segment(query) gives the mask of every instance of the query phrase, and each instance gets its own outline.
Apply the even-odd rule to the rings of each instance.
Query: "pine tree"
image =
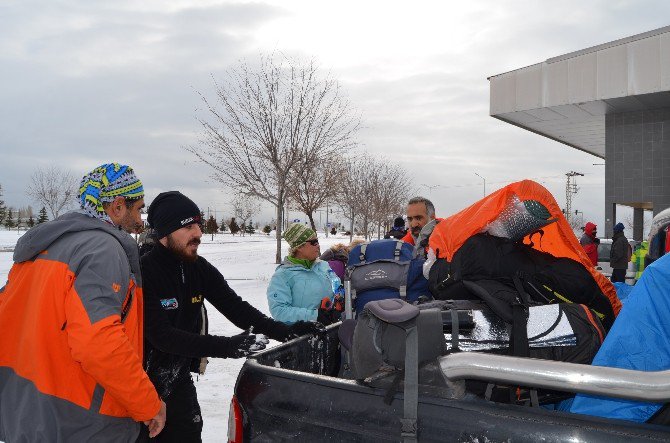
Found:
[[[6,228],[11,229],[15,226],[12,213],[12,208],[10,207],[11,208],[7,208],[5,217],[4,224]]]
[[[23,222],[22,217],[21,219],[20,213],[16,213],[18,214],[17,219],[17,221],[15,223],[15,227],[20,228]]]
[[[229,229],[228,228],[226,224],[224,219],[222,219],[220,224],[220,228],[219,228],[221,232],[225,232]]]
[[[268,235],[269,235],[272,230],[271,226],[269,225],[265,225],[263,228],[262,232]]]
[[[235,220],[235,217],[232,217],[229,223],[229,228],[231,232],[231,234],[235,235],[236,233],[240,231],[240,227],[238,225]]]
[[[35,221],[32,215],[31,215],[28,220],[27,223],[28,227],[31,228],[35,225]]]
[[[253,234],[255,233],[255,229],[252,221],[248,221],[250,222],[246,225],[245,232],[249,234]]]
[[[38,218],[37,220],[37,224],[40,224],[45,222],[49,220],[48,217],[46,210],[47,209],[43,206],[39,212]]]
[[[217,223],[213,216],[210,216],[205,226],[206,230],[205,232],[209,234],[215,234],[218,230],[219,228]]]

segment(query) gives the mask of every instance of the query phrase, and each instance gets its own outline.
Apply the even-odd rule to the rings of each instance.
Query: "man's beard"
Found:
[[[143,223],[137,223],[130,214],[126,214],[120,222],[119,227],[129,234],[134,234],[132,233],[138,234],[142,232],[143,227]]]
[[[171,235],[167,235],[167,248],[174,254],[184,261],[190,262],[194,262],[198,256],[197,251],[192,255],[186,252],[186,248],[190,245],[198,245],[202,242],[196,238],[192,240],[184,246],[179,245],[173,240]]]
[[[414,238],[417,238],[419,235],[422,229],[422,227],[417,227],[419,228],[410,228],[411,234]]]

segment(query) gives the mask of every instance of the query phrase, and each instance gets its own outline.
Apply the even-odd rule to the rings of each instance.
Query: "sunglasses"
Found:
[[[319,240],[317,239],[313,239],[311,240],[307,240],[306,243],[308,243],[313,246],[315,246],[319,244]]]

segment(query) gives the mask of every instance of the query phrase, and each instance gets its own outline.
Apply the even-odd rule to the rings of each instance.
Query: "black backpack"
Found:
[[[550,254],[539,251],[524,243],[486,234],[477,234],[468,239],[454,255],[451,262],[439,258],[431,267],[429,275],[429,288],[434,297],[441,300],[456,299],[476,299],[480,298],[462,285],[464,281],[494,280],[500,282],[520,296],[526,297],[525,304],[576,303],[585,305],[596,313],[606,330],[610,329],[615,317],[610,301],[602,292],[590,272],[580,263],[568,258],[557,258]]]

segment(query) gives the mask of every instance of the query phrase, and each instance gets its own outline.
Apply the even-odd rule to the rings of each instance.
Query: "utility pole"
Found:
[[[572,226],[571,222],[572,216],[572,211],[571,207],[572,203],[572,196],[577,194],[579,190],[576,184],[575,177],[578,176],[583,176],[585,174],[573,171],[569,171],[571,172],[566,173],[567,178],[566,187],[566,200],[565,215],[569,225]]]

